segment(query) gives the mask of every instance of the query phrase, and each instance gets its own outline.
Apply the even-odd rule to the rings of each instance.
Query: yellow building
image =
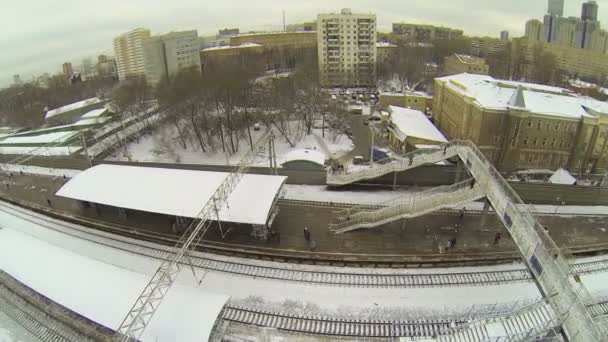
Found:
[[[254,43],[263,45],[265,49],[282,48],[294,49],[299,48],[317,48],[317,31],[303,31],[301,32],[282,32],[262,33],[242,34],[230,37],[230,45],[236,46],[238,45]]]
[[[249,43],[237,46],[226,46],[210,47],[200,51],[200,56],[202,71],[204,73],[215,65],[230,63],[238,63],[254,70],[258,70],[262,71],[264,67],[264,60],[263,55],[264,49],[262,45],[253,43]]]
[[[534,50],[540,45],[542,45],[543,50],[555,55],[559,69],[563,70],[572,76],[591,78],[597,78],[608,75],[608,55],[600,52],[589,49],[581,49],[565,45],[539,42],[522,38],[516,40],[516,44],[521,47],[524,59],[529,67],[524,71],[529,78],[533,73],[532,66],[534,62],[535,55]]]
[[[384,92],[380,94],[379,105],[381,109],[385,109],[389,106],[395,106],[406,107],[418,110],[426,113],[427,111],[432,110],[433,101],[433,97],[423,92],[409,91],[399,93],[391,92]]]
[[[576,173],[601,173],[608,169],[608,103],[579,96],[566,89],[541,85],[500,80],[484,75],[460,74],[435,79],[435,90],[433,112],[434,122],[449,139],[465,139],[473,141],[494,164],[502,171],[536,168],[555,169],[562,167]]]
[[[486,64],[485,59],[471,56],[458,54],[453,55],[445,58],[444,69],[443,74],[448,75],[458,74],[463,73],[478,74],[482,74],[487,75],[489,72],[489,66]]]

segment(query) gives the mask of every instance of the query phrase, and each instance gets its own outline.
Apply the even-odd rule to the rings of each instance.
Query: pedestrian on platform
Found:
[[[311,234],[308,228],[306,226],[304,229],[304,236],[306,241],[309,242],[310,242],[311,238]]]
[[[6,191],[7,190],[11,189],[10,188],[10,184],[7,182],[5,182]]]
[[[499,242],[501,238],[501,232],[497,232],[495,235],[494,240],[494,245],[497,245]]]
[[[457,241],[457,239],[456,238],[452,238],[450,241],[452,249],[453,247],[454,249]]]
[[[448,249],[452,248],[452,240],[450,239],[447,240],[446,250],[450,250]]]
[[[446,144],[445,146],[444,144],[443,154],[446,155],[447,153],[448,144]]]
[[[46,200],[49,207],[52,207],[52,203],[50,199],[48,197]]]
[[[23,176],[24,176],[24,174],[22,170],[20,170],[20,175]]]
[[[470,189],[473,189],[475,185],[476,181],[474,178],[471,180],[470,187]]]
[[[460,214],[459,217],[461,221],[463,220],[465,213],[465,209],[464,207],[460,210]]]
[[[413,163],[413,156],[411,153],[409,156],[409,165],[411,166]]]

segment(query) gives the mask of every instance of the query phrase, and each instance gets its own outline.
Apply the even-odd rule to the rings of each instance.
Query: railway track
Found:
[[[30,305],[24,300],[12,293],[3,286],[0,285],[0,311],[38,340],[42,342],[70,342],[93,341],[70,330],[55,320],[46,313]]]
[[[449,329],[452,323],[459,324],[465,323],[445,320],[398,321],[350,320],[333,319],[310,316],[298,316],[265,312],[234,306],[228,306],[223,310],[222,319],[229,322],[273,328],[284,331],[299,333],[332,336],[373,337],[413,337],[436,336]]]
[[[234,275],[295,282],[340,286],[377,287],[423,287],[468,286],[483,286],[517,282],[525,282],[532,281],[532,277],[526,269],[474,272],[418,273],[409,273],[392,270],[353,270],[342,272],[320,267],[316,271],[300,265],[289,265],[228,257],[199,252],[195,252],[190,259],[195,267],[210,271],[233,274]],[[172,251],[172,247],[155,243],[113,234],[50,218],[25,209],[0,203],[0,211],[42,227],[92,243],[109,247],[135,254],[163,260]],[[608,259],[574,264],[574,269],[580,275],[608,271]],[[24,226],[20,229],[29,229]]]
[[[287,332],[304,334],[366,338],[391,338],[408,337],[412,338],[425,337],[437,338],[455,331],[458,337],[449,341],[481,341],[484,334],[485,326],[470,326],[466,320],[424,320],[408,321],[335,319],[323,317],[309,316],[299,316],[280,313],[273,313],[237,306],[227,305],[222,313],[221,319],[228,322],[276,329]],[[545,326],[551,319],[550,307],[543,305],[537,311],[520,314],[516,312],[500,314],[506,322],[506,326],[513,334],[527,331],[536,326]],[[608,314],[608,302],[602,302],[589,306],[592,313],[595,317]]]

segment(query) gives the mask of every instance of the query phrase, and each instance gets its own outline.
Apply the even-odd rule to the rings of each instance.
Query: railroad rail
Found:
[[[229,304],[225,308],[221,315],[221,319],[228,322],[276,329],[287,332],[303,334],[368,338],[394,338],[405,337],[418,338],[427,337],[438,338],[442,341],[485,341],[483,337],[488,337],[485,327],[471,326],[467,320],[460,319],[450,320],[417,320],[413,321],[401,320],[363,320],[330,318],[312,315],[308,316],[301,316],[283,313],[276,313]],[[551,308],[539,302],[540,306],[533,311],[527,311],[523,313],[514,312],[513,317],[508,313],[503,313],[495,317],[495,319],[504,321],[506,329],[514,333],[520,333],[530,331],[551,321]],[[606,302],[590,305],[590,309],[596,317],[608,313]],[[445,339],[446,335],[456,330],[456,334],[450,335]],[[483,317],[481,320],[490,320]]]
[[[531,274],[524,268],[512,270],[473,272],[420,273],[408,273],[395,270],[375,270],[371,271],[361,270],[346,272],[325,269],[324,271],[306,269],[300,265],[291,265],[287,267],[279,264],[252,260],[243,260],[231,257],[224,257],[206,253],[197,252],[192,255],[191,261],[194,266],[210,271],[260,278],[296,282],[340,286],[377,287],[437,287],[471,285],[480,286],[532,281]],[[18,207],[4,205],[0,203],[0,211],[4,212],[42,227],[87,241],[135,254],[158,259],[164,258],[173,251],[171,247],[151,242],[121,236],[49,218]],[[581,275],[608,271],[608,259],[574,264],[574,270]]]
[[[31,335],[42,342],[51,342],[62,341],[71,342],[92,341],[64,326],[55,320],[48,314],[34,307],[10,291],[0,284],[0,312],[2,312]]]

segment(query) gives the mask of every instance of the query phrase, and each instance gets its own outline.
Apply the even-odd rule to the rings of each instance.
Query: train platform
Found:
[[[330,232],[328,226],[333,213],[343,208],[317,203],[283,200],[278,202],[279,212],[271,228],[276,234],[268,241],[258,240],[251,236],[251,228],[238,224],[222,223],[221,230],[216,226],[209,230],[204,241],[223,248],[279,255],[305,255],[309,258],[338,261],[374,260],[381,264],[383,260],[395,263],[402,261],[406,263],[418,260],[452,261],[463,260],[500,260],[517,258],[519,252],[506,230],[495,216],[490,216],[484,227],[480,227],[480,213],[465,212],[462,220],[458,211],[443,211],[408,220],[402,220],[373,229],[353,231],[346,234],[335,235]],[[175,236],[167,216],[130,210],[127,216],[119,215],[118,209],[109,207],[98,210],[94,208],[81,208],[78,202],[53,195],[68,180],[61,177],[32,176],[15,174],[8,182],[9,186],[2,184],[0,196],[25,201],[73,216],[123,226],[143,233],[152,232],[169,236]],[[559,246],[575,252],[592,252],[608,249],[608,216],[596,215],[543,215],[538,218]],[[450,249],[443,248],[451,239],[456,239],[456,244]],[[310,241],[305,240],[304,227],[310,231]],[[497,232],[501,232],[501,239],[495,243]]]

